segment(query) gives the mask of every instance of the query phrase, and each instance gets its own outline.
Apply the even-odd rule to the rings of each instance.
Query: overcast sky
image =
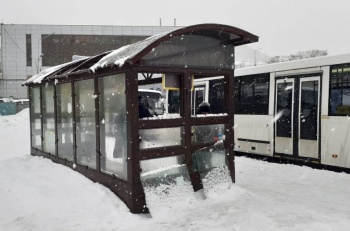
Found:
[[[162,18],[162,25],[173,25],[175,17],[178,26],[185,26],[203,23],[222,23],[243,29],[260,37],[259,42],[249,46],[256,49],[261,48],[260,52],[271,56],[278,55],[286,55],[300,51],[311,49],[327,49],[330,55],[350,52],[350,0],[131,0],[127,1],[105,0],[1,0],[0,9],[0,20],[6,24],[38,24],[93,25],[132,25],[159,26],[159,18]]]

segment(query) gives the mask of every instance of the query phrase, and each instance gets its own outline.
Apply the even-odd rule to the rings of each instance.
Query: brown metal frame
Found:
[[[77,155],[76,151],[77,147],[76,142],[76,123],[76,116],[75,109],[76,101],[75,92],[74,81],[71,81],[71,86],[72,106],[72,110],[73,132],[73,157],[74,163],[77,163]]]
[[[160,69],[152,67],[142,67],[136,66],[126,71],[116,71],[112,67],[102,73],[104,74],[89,73],[85,72],[85,78],[74,76],[65,77],[63,82],[59,80],[59,83],[64,83],[71,82],[72,90],[72,103],[74,106],[76,102],[75,95],[74,82],[79,80],[94,79],[95,86],[94,93],[99,96],[98,77],[102,77],[115,74],[125,73],[126,94],[127,108],[128,113],[127,118],[128,123],[127,127],[128,153],[128,180],[126,181],[119,179],[114,176],[101,172],[100,167],[100,154],[99,105],[99,98],[95,97],[96,146],[96,170],[77,164],[76,147],[76,136],[73,136],[74,163],[58,157],[57,144],[58,137],[56,133],[56,155],[54,156],[32,147],[32,155],[43,156],[63,165],[67,166],[77,171],[93,181],[98,182],[109,188],[125,202],[133,213],[139,213],[148,212],[146,205],[145,197],[141,183],[140,176],[140,160],[150,159],[185,154],[185,161],[187,166],[194,190],[197,191],[203,187],[198,172],[193,172],[192,167],[192,153],[199,149],[213,145],[215,143],[197,144],[192,144],[191,129],[193,125],[220,124],[225,124],[226,130],[226,140],[233,140],[233,121],[229,115],[233,115],[233,95],[227,92],[233,92],[233,71],[223,70],[211,70],[191,69],[173,68],[165,67]],[[183,75],[181,97],[181,114],[182,118],[169,119],[165,120],[139,120],[138,115],[138,108],[131,105],[138,105],[137,91],[139,83],[144,84],[159,82],[158,79],[137,80],[137,74],[142,72],[155,73],[175,73]],[[191,108],[187,106],[191,99],[192,78],[193,74],[199,77],[203,77],[224,75],[227,82],[225,93],[227,95],[226,106],[229,110],[227,116],[213,117],[191,117]],[[138,145],[139,139],[139,129],[145,129],[175,127],[180,127],[184,127],[184,144],[182,145],[140,150]],[[231,176],[233,183],[235,180],[233,142],[229,142],[225,141],[225,146],[228,151],[228,159]],[[56,129],[57,134],[57,96],[56,87],[54,86]],[[75,107],[72,111],[73,123],[76,123]],[[137,126],[131,126],[131,121],[138,121]],[[73,133],[76,134],[76,127],[73,125]],[[53,84],[53,79],[49,81],[49,84]]]
[[[58,156],[58,131],[57,126],[58,124],[57,119],[58,115],[57,110],[57,89],[54,85],[54,111],[55,127],[55,156],[59,157]]]
[[[196,191],[203,188],[198,171],[193,173],[192,166],[192,153],[196,150],[211,146],[216,142],[201,144],[192,144],[191,130],[193,125],[220,124],[225,124],[226,132],[226,140],[234,140],[233,133],[233,117],[231,120],[229,115],[233,115],[233,95],[228,94],[228,92],[233,92],[233,71],[221,70],[223,71],[213,70],[185,69],[165,67],[161,69],[163,73],[174,73],[183,75],[182,88],[181,96],[183,100],[181,100],[182,118],[162,120],[139,120],[139,129],[146,129],[172,127],[184,126],[185,134],[183,138],[184,142],[184,146],[173,146],[142,150],[139,150],[139,154],[140,160],[185,154],[185,160],[190,176],[194,190]],[[225,79],[228,84],[226,84],[225,93],[228,97],[226,97],[226,108],[228,108],[228,116],[212,117],[191,117],[191,107],[186,106],[186,102],[191,102],[192,76],[194,75],[201,77],[212,77],[220,75],[224,75]],[[228,161],[230,166],[232,182],[235,182],[234,165],[234,154],[233,150],[234,144],[226,141],[223,143],[228,151]],[[134,67],[139,72],[152,72],[159,73],[158,69],[147,67]],[[144,84],[153,83],[158,81],[143,80],[138,82]]]
[[[197,144],[192,143],[192,126],[215,124],[224,124],[226,137],[224,144],[227,151],[227,155],[232,182],[235,182],[234,147],[233,119],[234,107],[234,95],[229,93],[234,92],[234,69],[183,68],[179,67],[144,66],[141,59],[155,47],[163,42],[181,34],[190,33],[206,30],[214,30],[223,31],[237,35],[238,39],[227,40],[227,44],[240,45],[257,41],[258,37],[245,31],[229,26],[214,24],[202,24],[178,29],[156,40],[138,53],[126,61],[122,67],[113,65],[98,69],[94,73],[87,69],[80,70],[89,63],[97,62],[103,55],[69,65],[57,71],[44,79],[40,85],[49,84],[54,86],[54,90],[56,149],[56,155],[51,155],[35,148],[31,148],[32,155],[43,156],[77,171],[93,181],[103,184],[123,200],[133,213],[148,212],[146,205],[145,196],[141,183],[140,174],[140,161],[143,160],[185,154],[185,160],[195,192],[203,187],[199,173],[192,170],[192,153],[199,149],[213,145],[215,143]],[[127,181],[119,179],[114,175],[101,172],[100,154],[100,112],[99,97],[95,97],[96,148],[96,170],[77,164],[76,141],[76,114],[75,109],[76,99],[74,82],[89,79],[94,79],[94,94],[100,96],[98,78],[121,73],[125,73],[126,98],[127,122]],[[152,79],[154,73],[173,73],[181,75],[182,86],[180,92],[181,101],[180,110],[181,118],[161,120],[140,120],[138,116],[138,108],[131,105],[138,105],[138,85],[162,82],[160,78]],[[193,76],[197,78],[219,76],[224,76],[226,83],[224,92],[226,101],[227,115],[218,117],[191,117],[191,94]],[[73,162],[63,159],[58,156],[57,111],[57,92],[56,83],[71,83],[72,104],[74,107],[72,111],[73,123]],[[183,127],[182,145],[139,150],[139,129],[146,129],[167,128],[170,127]],[[144,74],[145,80],[138,80],[138,73]],[[42,91],[40,87],[40,106],[42,114]],[[43,140],[43,123],[41,119],[41,136]],[[30,88],[39,84],[27,83]]]

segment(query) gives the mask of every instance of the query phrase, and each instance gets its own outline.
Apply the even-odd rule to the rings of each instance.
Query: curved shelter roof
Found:
[[[248,32],[235,27],[218,24],[199,24],[178,29],[153,36],[139,42],[122,47],[116,50],[106,52],[102,54],[67,63],[47,69],[34,76],[22,84],[29,85],[56,78],[65,77],[74,73],[88,72],[95,72],[101,69],[112,67],[120,68],[126,64],[132,66],[165,67],[195,68],[214,69],[234,69],[234,47],[258,41],[258,37]]]

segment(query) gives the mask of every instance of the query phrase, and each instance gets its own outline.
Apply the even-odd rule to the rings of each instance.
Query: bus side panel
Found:
[[[234,124],[235,140],[235,151],[272,156],[273,154],[273,116],[269,115],[237,115],[237,113],[234,117],[235,125]]]
[[[327,165],[350,168],[350,118],[341,116],[333,117],[323,116],[321,120],[321,137],[322,135],[321,144],[321,163]]]
[[[322,85],[322,100],[321,123],[321,164],[335,166],[339,167],[350,168],[350,118],[346,116],[328,116],[329,104],[329,96],[330,68],[330,66],[322,67],[323,72]]]

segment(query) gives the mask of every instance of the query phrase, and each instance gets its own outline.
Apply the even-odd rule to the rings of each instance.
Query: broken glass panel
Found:
[[[140,164],[142,170],[141,175],[141,182],[143,186],[146,197],[146,203],[152,215],[164,212],[164,208],[169,209],[173,207],[177,202],[194,198],[194,193],[187,167],[184,163],[185,158],[183,154],[178,156],[166,157],[162,158],[145,160],[141,161]]]
[[[218,141],[215,145],[195,151],[192,156],[193,162],[193,170],[199,172],[203,185],[204,193],[207,194],[213,191],[220,191],[229,188],[232,183],[228,166],[226,155],[226,150],[224,146],[223,141]]]

